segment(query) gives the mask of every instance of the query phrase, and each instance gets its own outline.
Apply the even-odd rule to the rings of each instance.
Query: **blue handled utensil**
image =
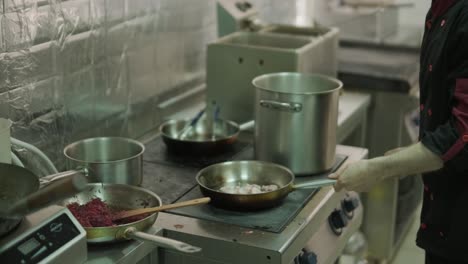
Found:
[[[205,109],[202,109],[192,120],[192,121],[187,125],[179,132],[178,137],[180,139],[184,139],[187,135],[190,130],[194,127],[204,114],[205,113]]]

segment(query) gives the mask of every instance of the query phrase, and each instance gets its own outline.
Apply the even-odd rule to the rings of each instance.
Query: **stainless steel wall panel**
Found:
[[[144,76],[154,76],[153,72],[152,65],[154,65],[155,50],[153,46],[146,46],[133,51],[130,51],[128,55],[129,73],[130,79],[143,77]],[[147,96],[154,96],[154,89],[149,89]],[[131,89],[141,89],[141,88],[133,86],[130,84]],[[157,80],[153,78],[154,85]]]
[[[0,12],[0,53],[2,53],[6,51],[4,40],[3,34],[4,35],[3,31],[4,31],[3,25],[4,21],[4,16],[3,12]],[[0,4],[2,3],[0,0]]]
[[[70,36],[66,38],[65,42],[57,50],[57,68],[58,72],[64,75],[70,74],[78,71],[92,64],[93,59],[93,55],[94,43],[95,43],[91,37],[91,32],[87,31],[79,34]]]
[[[95,65],[107,59],[108,49],[107,37],[107,33],[108,33],[105,27],[101,27],[94,30],[90,31],[90,40],[92,43],[93,48],[92,53],[92,63]]]
[[[0,111],[1,115],[0,116],[4,118],[10,116],[10,110],[9,97],[9,93],[7,92],[2,92],[4,93],[0,93]]]
[[[90,18],[91,28],[94,29],[106,23],[106,0],[90,0]]]
[[[46,44],[37,45],[27,50],[21,50],[16,52],[0,53],[0,92],[4,92],[21,86],[24,86],[30,83],[51,77],[55,74],[55,68],[53,58],[54,47],[49,43],[44,43]]]
[[[67,34],[72,34],[83,31],[91,29],[92,18],[90,10],[90,0],[70,0],[68,1],[64,1],[52,6],[57,17],[56,21],[56,26],[60,28],[61,24],[60,22],[65,21],[66,29],[68,30]]]
[[[30,8],[36,5],[38,1],[39,2],[46,2],[43,0],[2,0],[4,8],[4,9],[6,12],[18,10],[19,11],[23,10],[27,8]]]
[[[66,1],[52,0],[0,0],[0,20],[0,116],[23,121],[13,124],[13,136],[32,143],[44,150],[62,168],[64,164],[61,151],[64,146],[74,140],[89,136],[108,135],[138,137],[157,126],[163,118],[157,108],[161,101],[202,83],[205,73],[206,44],[216,40],[216,19],[215,0],[194,1],[190,0],[70,0]],[[282,1],[256,0],[262,13],[279,14],[296,12],[281,10],[275,13],[268,11]],[[10,95],[17,98],[16,102],[11,101]],[[279,8],[286,8],[283,3]]]
[[[106,23],[109,25],[115,24],[124,21],[127,14],[126,9],[126,0],[105,0],[105,15]]]
[[[51,111],[55,106],[53,101],[55,88],[55,81],[54,77],[49,79],[31,83],[23,87],[20,87],[9,92],[10,114],[10,119],[18,126],[22,126],[26,128],[30,126],[34,126],[38,122],[37,118]],[[47,120],[42,120],[42,122],[47,122]]]

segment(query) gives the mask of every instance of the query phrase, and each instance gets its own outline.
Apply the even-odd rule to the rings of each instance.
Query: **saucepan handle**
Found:
[[[302,110],[302,104],[298,103],[290,102],[280,102],[268,100],[260,100],[260,106],[271,109],[289,112],[301,112]]]
[[[89,172],[87,168],[78,168],[77,170],[73,170],[62,172],[55,174],[43,177],[39,179],[41,188],[53,182],[64,178],[71,177],[76,174],[79,173],[85,176],[89,176]]]
[[[333,185],[336,183],[336,180],[324,178],[325,179],[321,179],[313,180],[299,184],[294,185],[294,189],[307,189],[323,187]]]
[[[11,206],[9,210],[9,214],[13,216],[22,216],[28,213],[31,213],[53,203],[69,197],[74,195],[82,191],[86,188],[88,182],[86,178],[82,174],[78,172],[74,172],[73,174],[69,174],[68,177],[61,180],[54,181],[54,182],[28,196],[21,199]]]
[[[152,235],[138,231],[136,228],[133,227],[126,229],[124,236],[127,238],[133,238],[131,239],[141,240],[152,243],[158,246],[166,248],[175,250],[186,253],[196,253],[201,251],[203,249],[179,241],[163,237]]]

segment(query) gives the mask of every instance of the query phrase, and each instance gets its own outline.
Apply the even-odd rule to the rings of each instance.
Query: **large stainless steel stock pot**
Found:
[[[342,87],[342,82],[333,78],[321,75],[297,73],[273,73],[257,77],[252,81],[256,88],[255,107],[255,153],[256,159],[281,164],[291,169],[296,175],[320,173],[331,169],[335,161],[336,136],[339,92]]]

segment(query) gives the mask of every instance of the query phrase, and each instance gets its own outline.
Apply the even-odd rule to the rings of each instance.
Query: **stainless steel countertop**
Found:
[[[408,93],[419,81],[419,53],[415,51],[396,49],[388,49],[380,47],[358,46],[340,46],[339,69],[339,79],[344,82],[347,86],[370,89],[404,93]]]

